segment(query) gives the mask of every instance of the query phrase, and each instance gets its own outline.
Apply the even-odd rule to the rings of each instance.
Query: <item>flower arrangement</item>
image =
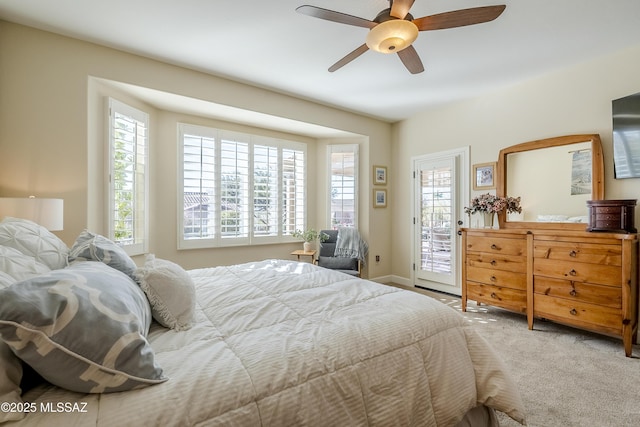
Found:
[[[323,233],[312,228],[303,231],[301,230],[295,230],[291,235],[296,238],[300,238],[306,242],[312,242],[316,240],[321,240],[319,241],[323,242],[330,238],[326,233]]]
[[[501,197],[487,193],[476,197],[471,200],[471,206],[464,208],[466,214],[470,215],[477,212],[486,213],[497,213],[506,210],[507,213],[521,213],[522,209],[520,205],[521,197]]]

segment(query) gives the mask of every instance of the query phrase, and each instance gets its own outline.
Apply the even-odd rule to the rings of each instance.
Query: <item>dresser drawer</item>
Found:
[[[466,282],[467,290],[467,298],[479,302],[523,313],[526,312],[527,298],[526,291],[502,287],[471,282]]]
[[[541,258],[604,265],[621,266],[622,250],[620,245],[613,245],[563,242],[543,241],[534,241],[534,258]]]
[[[622,293],[620,287],[605,286],[559,279],[555,279],[538,276],[534,276],[534,292],[552,297],[563,298],[572,301],[584,302],[599,305],[620,309],[621,307]]]
[[[494,254],[482,252],[472,252],[467,254],[467,265],[469,266],[489,269],[509,271],[519,273],[526,273],[527,266],[526,265],[526,257],[520,256],[515,256],[499,254]]]
[[[545,318],[579,326],[588,327],[591,325],[591,329],[600,330],[605,330],[611,333],[620,334],[622,327],[622,314],[621,310],[608,307],[568,300],[561,298],[556,298],[546,295],[534,294],[534,316]]]
[[[534,275],[538,275],[581,282],[587,282],[621,287],[622,272],[620,267],[607,265],[571,262],[542,258],[534,258],[534,262],[533,269]]]
[[[467,266],[467,280],[481,283],[526,291],[526,273],[520,273],[482,268],[471,266]]]
[[[515,239],[500,237],[489,237],[468,235],[466,241],[467,241],[466,246],[467,251],[506,255],[523,256],[526,252],[526,241],[523,239]]]

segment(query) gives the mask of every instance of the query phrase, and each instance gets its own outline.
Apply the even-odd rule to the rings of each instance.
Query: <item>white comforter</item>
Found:
[[[148,426],[192,426],[199,425],[252,426],[452,426],[459,422],[468,410],[482,404],[507,413],[516,420],[523,421],[523,408],[519,394],[500,360],[483,339],[451,308],[425,296],[355,278],[305,263],[272,260],[226,267],[192,270],[198,296],[196,325],[187,332],[175,332],[154,324],[149,335],[157,360],[170,380],[161,384],[129,392],[94,395],[71,393],[52,386],[39,386],[22,396],[25,402],[35,402],[38,410],[21,421],[24,425],[107,426],[143,425]],[[73,412],[45,412],[60,402],[71,403]]]

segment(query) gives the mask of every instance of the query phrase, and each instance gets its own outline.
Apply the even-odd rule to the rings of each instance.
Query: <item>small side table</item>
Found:
[[[300,257],[303,256],[307,256],[311,257],[311,261],[309,262],[313,263],[315,258],[316,250],[308,251],[300,250],[296,250],[292,252],[291,251],[290,255],[295,255],[297,256],[297,260],[300,261]]]

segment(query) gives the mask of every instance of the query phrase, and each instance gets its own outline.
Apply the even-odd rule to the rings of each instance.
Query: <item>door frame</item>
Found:
[[[411,157],[411,167],[414,177],[412,189],[411,208],[413,222],[411,244],[411,282],[414,287],[420,287],[448,293],[461,296],[461,249],[457,239],[457,231],[453,231],[456,239],[456,244],[452,246],[452,264],[453,286],[417,278],[416,272],[418,251],[417,250],[421,233],[418,209],[420,205],[418,187],[417,167],[419,163],[454,158],[456,166],[456,172],[454,188],[457,196],[452,221],[452,228],[467,227],[468,218],[464,213],[464,207],[468,202],[470,195],[470,146],[464,147]],[[458,221],[462,221],[462,225],[458,225]]]

